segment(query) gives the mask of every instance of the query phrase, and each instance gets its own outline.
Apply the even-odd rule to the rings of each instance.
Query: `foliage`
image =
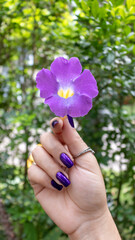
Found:
[[[27,235],[27,239],[35,239],[37,235],[39,240],[45,236],[47,230],[50,234],[48,239],[52,239],[51,234],[62,234],[56,229],[50,230],[51,226],[54,226],[48,217],[43,212],[37,203],[34,199],[32,192],[27,183],[27,171],[26,160],[32,147],[33,143],[38,143],[40,133],[48,128],[48,121],[53,115],[40,99],[37,91],[35,87],[35,76],[37,71],[43,67],[47,68],[57,55],[80,57],[79,58],[84,68],[89,68],[97,80],[100,94],[93,103],[94,107],[86,117],[77,119],[80,127],[80,134],[85,140],[96,152],[96,156],[101,166],[109,166],[110,171],[103,171],[108,195],[108,202],[114,218],[124,240],[125,239],[132,240],[135,236],[135,230],[133,226],[134,218],[134,204],[135,200],[134,187],[134,176],[135,150],[134,146],[135,136],[134,130],[135,120],[135,108],[134,104],[135,90],[135,69],[134,65],[135,61],[135,47],[134,43],[135,35],[135,5],[134,0],[129,0],[125,1],[121,0],[116,1],[80,0],[63,1],[59,0],[31,0],[27,1],[11,0],[6,1],[2,0],[0,10],[0,66],[1,78],[0,111],[1,117],[0,121],[1,159],[1,164],[3,172],[9,178],[3,178],[5,181],[5,193],[2,193],[7,208],[10,213],[17,232],[20,238],[26,236],[30,228],[35,229],[32,236]],[[6,161],[9,160],[14,162],[16,158],[20,160],[22,167],[17,170],[2,164]],[[19,176],[20,182],[16,184],[11,184],[15,176]],[[111,166],[117,166],[118,172],[113,170]],[[44,221],[46,229],[42,226]]]
[[[24,173],[20,174],[20,169],[21,168],[13,166],[5,165],[0,169],[0,178],[2,179],[0,187],[1,195],[8,212],[11,216],[15,231],[18,236],[19,239],[37,240],[41,239],[46,240],[51,239],[51,235],[53,240],[54,239],[58,239],[59,236],[62,235],[62,231],[55,227],[55,225],[50,218],[46,215],[41,207],[37,201],[34,197],[34,194],[32,189],[28,183],[27,186],[24,190],[23,187],[23,174]],[[8,181],[6,178],[8,172]]]

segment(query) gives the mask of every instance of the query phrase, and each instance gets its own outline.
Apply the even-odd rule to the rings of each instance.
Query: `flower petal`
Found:
[[[85,69],[87,70],[84,70],[82,74],[77,78],[75,80],[73,84],[74,86],[75,92],[77,92],[81,94],[87,95],[88,97],[93,98],[97,96],[98,95],[98,91],[97,84],[95,79],[89,70]]]
[[[86,115],[92,107],[92,99],[84,95],[75,94],[73,97],[69,98],[68,107],[68,113],[66,113],[72,117],[78,117]]]
[[[58,89],[58,84],[55,77],[52,72],[47,69],[44,69],[44,68],[38,72],[36,77],[37,87],[38,88],[40,89],[40,95],[42,98],[46,98],[52,96],[52,95],[57,93]]]
[[[71,82],[77,77],[81,74],[82,68],[81,64],[78,58],[74,57],[73,57],[68,60],[62,57],[59,57],[55,59],[51,65],[51,72],[55,75],[58,82],[60,83],[61,87],[65,87],[65,83],[67,84]]]
[[[61,97],[57,95],[52,96],[48,98],[45,100],[45,104],[48,104],[51,110],[51,111],[55,113],[55,115],[62,117],[67,116],[65,115],[69,115],[72,117],[78,117],[86,115],[92,107],[92,99],[84,95],[75,94],[75,95],[66,99]]]
[[[63,117],[67,115],[67,99],[61,97],[57,95],[53,95],[55,96],[52,96],[48,98],[45,100],[45,104],[48,104],[52,112],[54,112],[56,116],[58,116]]]

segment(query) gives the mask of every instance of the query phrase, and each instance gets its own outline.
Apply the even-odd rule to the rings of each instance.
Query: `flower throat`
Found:
[[[69,88],[68,89],[64,89],[60,88],[57,93],[60,97],[62,97],[66,99],[73,96],[74,94],[73,90]]]

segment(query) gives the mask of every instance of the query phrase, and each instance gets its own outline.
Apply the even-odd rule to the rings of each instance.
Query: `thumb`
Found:
[[[75,160],[76,164],[85,169],[90,170],[94,172],[98,172],[96,171],[99,170],[99,167],[96,159],[94,155],[90,152],[88,152],[84,154],[79,157],[75,158],[75,156],[76,156],[83,151],[88,148],[87,144],[84,142],[78,133],[75,128],[71,127],[67,118],[64,118],[63,120],[57,117],[56,119],[55,117],[55,121],[57,120],[58,124],[57,122],[56,126],[53,127],[52,128],[54,119],[51,122],[51,127],[53,132],[58,138],[62,143],[67,145],[70,152]]]

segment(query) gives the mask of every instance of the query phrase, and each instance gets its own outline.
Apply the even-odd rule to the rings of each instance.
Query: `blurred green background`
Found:
[[[67,236],[59,230],[41,208],[34,197],[33,191],[30,186],[27,179],[27,159],[32,149],[39,141],[40,134],[45,130],[49,130],[49,120],[54,116],[40,98],[39,93],[36,88],[35,79],[36,73],[42,68],[49,68],[50,64],[56,57],[61,56],[69,58],[74,56],[79,58],[83,67],[90,69],[97,81],[99,90],[99,94],[93,102],[93,108],[88,115],[82,118],[76,119],[76,123],[78,130],[88,145],[95,150],[98,161],[102,169],[105,181],[108,200],[108,204],[123,240],[135,240],[135,179],[134,175],[135,165],[135,64],[135,0],[112,0],[108,1],[86,0],[22,0],[0,0],[0,142],[0,198],[13,226],[13,230],[16,236],[10,239],[43,240],[62,240],[67,239]],[[0,228],[0,240],[6,240],[5,229],[1,223]]]

